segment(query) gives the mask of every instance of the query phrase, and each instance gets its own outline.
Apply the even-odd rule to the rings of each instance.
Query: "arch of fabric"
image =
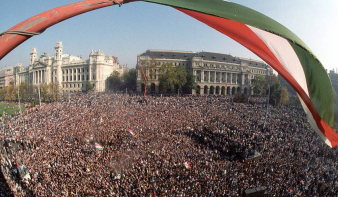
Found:
[[[332,129],[334,126],[334,96],[331,82],[326,71],[320,62],[304,42],[293,33],[285,27],[272,19],[258,12],[244,6],[226,1],[220,0],[139,0],[141,1],[155,3],[172,7],[200,21],[235,40],[250,50],[258,56],[277,71],[297,92],[311,125],[321,138],[331,147],[338,145],[338,134]],[[121,3],[133,2],[134,0],[86,0],[59,7],[42,13],[32,17],[12,27],[8,31],[21,31],[32,33],[41,33],[47,28],[55,24],[72,17],[89,11]],[[8,33],[4,34],[0,37],[0,59],[20,44],[33,35],[21,35]]]

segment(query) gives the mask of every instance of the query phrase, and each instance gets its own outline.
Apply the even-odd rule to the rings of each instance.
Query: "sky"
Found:
[[[89,57],[89,52],[100,50],[106,55],[118,56],[120,64],[126,64],[131,68],[135,68],[137,56],[149,49],[175,50],[194,51],[192,52],[204,51],[228,54],[235,56],[261,60],[257,56],[244,47],[226,36],[198,21],[170,7],[144,2],[133,2],[120,6],[112,6],[92,11],[72,18],[52,26],[40,35],[34,36],[14,49],[0,61],[0,68],[21,63],[25,66],[29,66],[29,54],[32,48],[37,48],[38,56],[44,52],[52,56],[54,55],[54,47],[57,41],[63,41],[63,52],[69,54],[77,56],[82,55],[84,59]],[[313,0],[285,0],[281,1],[261,0],[231,0],[234,2],[246,6],[262,13],[281,23],[292,31],[305,42],[328,70],[337,69],[338,67],[336,58],[338,42],[338,0],[317,1]],[[76,0],[60,0],[56,1],[48,0],[18,1],[0,0],[0,32],[3,32],[20,22],[42,12],[70,3],[77,2]]]

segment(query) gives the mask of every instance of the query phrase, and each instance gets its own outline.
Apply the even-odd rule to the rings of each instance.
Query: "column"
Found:
[[[208,83],[210,83],[210,77],[211,73],[212,72],[208,71]]]
[[[214,71],[214,83],[216,83],[216,71]]]
[[[89,74],[88,72],[89,76],[89,81],[93,80],[92,79],[92,67],[93,66],[89,65],[89,72],[88,70]]]
[[[204,70],[201,70],[201,82],[204,82]]]
[[[231,85],[233,83],[233,79],[232,81],[233,77],[233,73],[230,73],[230,83]]]
[[[225,81],[227,85],[227,72],[223,72],[225,73]],[[226,88],[227,88],[227,87],[226,86]]]
[[[196,76],[196,83],[197,81],[197,70],[194,70],[194,76]]]
[[[68,69],[68,80],[70,83],[71,79],[70,81],[71,77],[70,79],[71,75],[71,69]]]

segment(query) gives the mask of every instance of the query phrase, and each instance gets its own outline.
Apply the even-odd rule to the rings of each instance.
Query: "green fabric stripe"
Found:
[[[326,71],[320,62],[299,46],[291,42],[289,42],[295,51],[303,67],[305,74],[309,92],[311,100],[315,106],[319,113],[322,119],[329,125],[334,129],[334,93],[331,82]]]
[[[144,0],[142,1],[156,3],[170,6],[199,12],[216,16],[232,20],[252,26],[273,33],[293,42],[296,43],[304,48],[308,51],[313,54],[304,42],[297,36],[292,32],[282,25],[276,21],[254,10],[238,4],[221,0]]]
[[[296,52],[304,69],[308,86],[310,97],[316,108],[324,121],[332,127],[334,126],[334,99],[332,85],[327,73],[322,65],[312,52],[302,40],[292,32],[282,25],[274,20],[256,11],[241,5],[221,0],[144,0],[142,1],[155,3],[199,12],[235,21],[255,27],[280,36],[287,39]]]

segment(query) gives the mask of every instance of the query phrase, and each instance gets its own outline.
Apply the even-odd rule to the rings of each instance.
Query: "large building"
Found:
[[[200,52],[194,53],[190,51],[179,51],[157,50],[147,50],[147,51],[137,56],[137,89],[139,92],[143,91],[146,85],[148,90],[152,92],[159,92],[158,68],[164,63],[169,62],[176,66],[183,65],[196,76],[197,90],[192,90],[192,94],[210,94],[223,95],[227,94],[232,95],[238,92],[240,92],[248,95],[252,93],[251,84],[251,80],[257,75],[272,75],[273,72],[270,66],[261,61],[231,56],[231,55],[207,52]],[[152,61],[158,62],[156,68],[151,68],[153,75],[151,77],[149,69],[145,69],[145,73],[147,78],[147,85],[145,84],[140,66],[142,65],[145,68],[149,68],[145,65]]]
[[[69,92],[85,91],[87,82],[91,82],[98,93],[104,91],[108,88],[107,77],[115,70],[122,74],[128,68],[119,64],[117,57],[104,55],[104,53],[100,51],[92,51],[89,55],[89,59],[82,59],[82,56],[75,56],[63,53],[63,46],[61,41],[59,41],[54,48],[54,54],[53,58],[43,53],[38,59],[36,47],[30,53],[30,65],[26,67],[22,65],[18,65],[15,73],[16,85],[20,84],[22,82],[28,83],[36,85],[41,84],[58,83],[63,92]]]
[[[10,85],[10,83],[13,83],[13,85],[15,81],[14,74],[13,75],[14,68],[15,66],[7,66],[5,67],[0,69],[0,88],[2,88],[6,87]],[[15,65],[17,66],[19,65]]]

